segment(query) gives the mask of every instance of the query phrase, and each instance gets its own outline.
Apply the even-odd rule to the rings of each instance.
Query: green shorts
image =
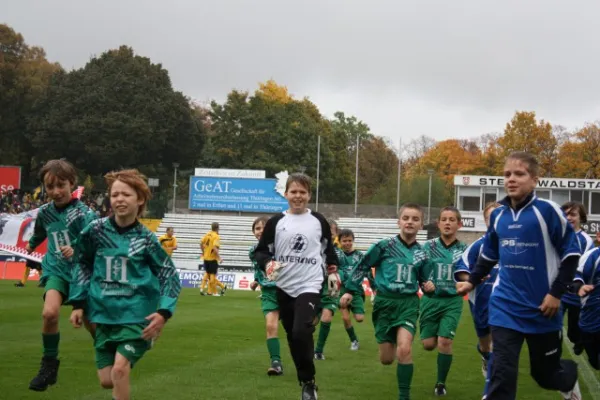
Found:
[[[132,368],[151,347],[151,342],[141,338],[142,332],[147,325],[143,324],[117,325],[97,324],[94,344],[97,369],[102,369],[108,366],[113,366],[117,352],[124,356],[130,362]]]
[[[50,290],[55,290],[62,294],[62,301],[63,305],[68,304],[70,282],[67,281],[60,277],[52,275],[50,276],[44,277],[43,281],[45,282],[44,293],[43,297],[45,300],[46,293]]]
[[[261,287],[261,308],[264,316],[271,312],[280,310],[279,309],[277,297],[277,291],[276,287]]]
[[[348,308],[351,313],[357,315],[355,314],[360,314],[364,315],[365,313],[364,302],[364,292],[361,296],[360,294],[353,295],[353,298]],[[338,301],[338,307],[339,305],[339,299]],[[341,295],[340,298],[341,300]]]
[[[395,298],[386,297],[380,294],[375,297],[372,315],[376,340],[378,344],[385,343],[396,343],[397,339],[397,329],[404,328],[414,336],[419,315],[419,298],[417,294]]]
[[[435,297],[423,296],[421,300],[420,335],[422,340],[434,337],[442,337],[450,339],[454,339],[459,323],[463,307],[463,299],[461,296],[445,297]]]

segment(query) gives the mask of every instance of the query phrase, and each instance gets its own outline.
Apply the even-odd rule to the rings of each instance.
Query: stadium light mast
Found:
[[[431,221],[430,217],[431,215],[431,204],[432,184],[432,178],[434,171],[433,169],[430,169],[427,171],[429,175],[429,186],[428,205],[428,225]]]
[[[172,213],[175,213],[176,211],[176,200],[177,180],[177,169],[179,168],[180,164],[178,163],[173,163],[174,171],[173,193],[173,198]]]
[[[316,192],[316,196],[315,211],[318,211],[319,197],[319,187],[320,167],[320,151],[321,137],[319,134],[318,138],[317,159],[317,173]]]
[[[401,173],[402,153],[402,141],[400,137],[399,141],[398,156],[398,167],[397,188],[397,194],[396,211],[400,210],[399,209],[400,201],[400,191]]]
[[[359,157],[359,146],[360,142],[359,135],[357,132],[356,143],[356,154],[355,175],[355,197],[354,212],[355,216],[357,215],[358,193],[358,179]]]

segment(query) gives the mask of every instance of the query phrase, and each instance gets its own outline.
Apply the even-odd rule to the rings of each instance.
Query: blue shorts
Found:
[[[476,307],[469,300],[469,305],[473,319],[474,323],[475,330],[478,338],[485,337],[491,333],[489,324],[488,323],[488,309],[487,304],[484,308],[480,306]]]

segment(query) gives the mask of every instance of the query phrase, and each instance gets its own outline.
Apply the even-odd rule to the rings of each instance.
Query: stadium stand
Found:
[[[210,229],[211,222],[218,222],[220,226],[219,232],[221,239],[221,255],[223,259],[222,269],[233,271],[244,271],[250,269],[251,265],[248,256],[248,249],[257,242],[251,231],[251,226],[256,216],[241,216],[194,214],[174,214],[168,213],[164,217],[156,233],[159,236],[164,234],[167,227],[173,227],[178,241],[178,248],[173,254],[173,260],[178,268],[189,269],[198,269],[201,262],[200,240]],[[337,221],[340,228],[353,229],[356,239],[356,249],[365,250],[373,243],[383,238],[398,234],[397,219],[379,219],[341,218]],[[427,232],[423,230],[418,233],[418,239],[421,243],[427,239]]]

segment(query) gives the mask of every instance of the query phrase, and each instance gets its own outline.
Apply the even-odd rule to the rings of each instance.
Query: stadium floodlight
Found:
[[[177,180],[177,169],[179,168],[180,164],[178,163],[173,163],[174,171],[173,193],[173,197],[172,212],[175,213],[176,211],[176,200]]]
[[[427,171],[429,175],[429,185],[428,204],[428,225],[431,221],[430,217],[431,215],[431,204],[432,184],[432,178],[434,171],[433,169],[430,169]]]

